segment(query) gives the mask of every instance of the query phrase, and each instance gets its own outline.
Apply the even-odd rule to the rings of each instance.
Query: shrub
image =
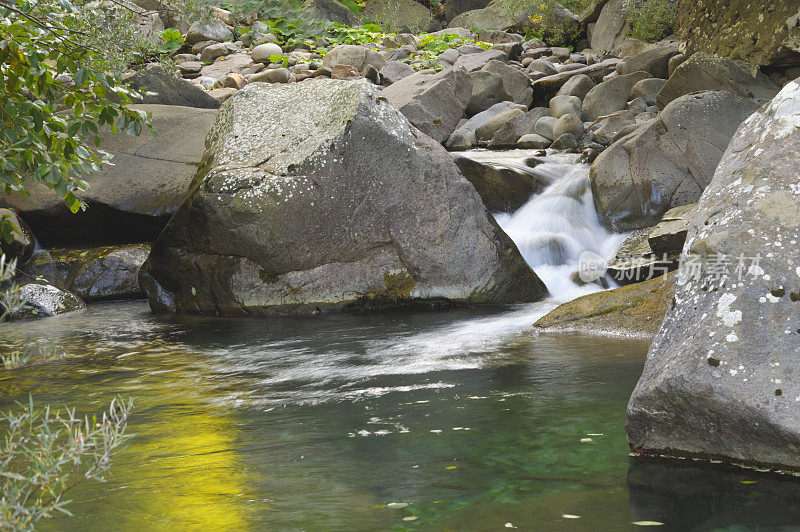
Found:
[[[0,529],[31,530],[39,520],[53,517],[56,512],[71,515],[65,506],[71,501],[64,499],[64,495],[75,486],[88,479],[104,482],[104,476],[110,468],[112,456],[117,453],[131,436],[126,433],[128,415],[132,410],[132,401],[112,400],[109,409],[99,417],[77,417],[75,410],[53,411],[49,406],[39,410],[34,408],[33,400],[29,399],[28,405],[20,405],[21,409],[18,413],[8,412],[0,415],[0,422],[6,426],[6,434],[0,445]]]
[[[656,42],[668,36],[673,32],[676,22],[676,0],[630,0],[629,11],[630,28],[629,36],[648,42]]]

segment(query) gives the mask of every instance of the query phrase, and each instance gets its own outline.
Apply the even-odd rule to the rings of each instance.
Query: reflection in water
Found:
[[[639,342],[581,337],[536,337],[522,332],[549,304],[522,307],[501,313],[483,310],[280,318],[264,320],[221,320],[150,315],[145,303],[101,304],[84,312],[29,323],[0,325],[0,350],[38,340],[57,339],[71,354],[61,361],[0,373],[0,409],[33,394],[38,403],[71,404],[84,411],[100,409],[116,394],[133,396],[136,406],[129,429],[138,435],[114,463],[107,485],[85,484],[72,494],[74,518],[50,521],[42,528],[94,530],[235,529],[379,530],[408,528],[498,531],[508,522],[529,530],[588,530],[629,529],[633,519],[660,520],[675,493],[661,490],[662,479],[633,483],[628,476],[627,446],[623,429],[625,405],[640,372],[647,346]],[[754,516],[763,510],[778,512],[772,522],[795,525],[795,514],[757,500],[748,508]],[[713,488],[729,481],[713,471],[695,483]],[[720,510],[717,523],[737,523]],[[575,521],[562,518],[563,513],[582,516]],[[653,495],[639,500],[634,491]]]

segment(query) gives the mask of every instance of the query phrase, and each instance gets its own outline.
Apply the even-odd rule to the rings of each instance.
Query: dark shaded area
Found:
[[[25,218],[39,241],[39,245],[44,248],[94,246],[102,244],[120,244],[146,242],[155,240],[169,219],[169,215],[157,217],[120,211],[106,205],[90,203],[85,211],[73,214],[65,209],[60,213],[31,211],[25,214]]]
[[[627,477],[632,515],[637,520],[659,521],[666,524],[658,530],[682,532],[716,530],[758,531],[797,530],[800,526],[800,478],[766,473],[734,467],[697,462],[638,457],[631,459]]]

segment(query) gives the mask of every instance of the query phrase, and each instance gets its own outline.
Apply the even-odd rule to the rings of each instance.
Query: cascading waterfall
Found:
[[[520,172],[531,174],[550,183],[542,193],[533,197],[514,213],[496,213],[495,217],[500,225],[516,244],[525,259],[547,286],[554,298],[562,301],[572,299],[580,295],[600,290],[599,286],[595,284],[580,286],[570,279],[577,270],[579,257],[585,251],[590,251],[611,259],[626,235],[611,234],[600,225],[594,204],[589,178],[589,165],[579,163],[577,155],[563,154],[553,155],[537,158],[535,166],[531,167],[527,163],[532,158],[530,152],[515,150],[508,152],[467,152],[463,154],[477,161],[504,167]]]

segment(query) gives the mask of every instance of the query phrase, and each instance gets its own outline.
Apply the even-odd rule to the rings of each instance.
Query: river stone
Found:
[[[546,332],[578,332],[608,336],[650,339],[657,333],[672,300],[675,273],[647,281],[583,296],[560,305],[533,324],[536,331]]]
[[[549,112],[548,108],[537,107],[520,116],[515,117],[510,120],[495,133],[488,145],[488,148],[493,149],[512,148],[516,146],[517,142],[522,136],[534,132],[534,126],[539,119],[544,116],[548,116]]]
[[[616,66],[621,60],[617,58],[609,58],[609,59],[586,66],[576,70],[560,72],[557,74],[541,78],[532,82],[532,87],[534,91],[534,105],[546,104],[552,96],[556,94],[570,79],[576,76],[585,75],[596,83],[601,82],[605,76],[616,70]]]
[[[662,275],[668,271],[674,270],[677,266],[671,258],[658,257],[652,252],[648,240],[653,228],[646,228],[631,232],[618,249],[615,256],[608,263],[605,275],[618,285],[625,285],[642,282]]]
[[[524,109],[511,109],[497,114],[478,126],[475,130],[476,139],[479,143],[488,142],[500,128],[513,118],[524,115]]]
[[[490,49],[475,53],[468,53],[460,56],[454,64],[454,68],[463,68],[468,72],[472,72],[483,68],[488,63],[493,60],[505,61],[507,58],[503,51]]]
[[[631,74],[621,75],[598,84],[587,93],[582,106],[582,120],[589,122],[593,121],[599,117],[608,115],[625,109],[628,101],[628,97],[634,85],[639,81],[651,77],[647,72],[636,72]]]
[[[517,142],[517,148],[524,149],[543,149],[547,148],[552,144],[552,140],[536,133],[530,133],[522,136]]]
[[[323,60],[323,66],[331,68],[341,64],[353,66],[360,74],[368,64],[379,70],[387,63],[386,58],[380,53],[361,46],[351,45],[341,45],[334,48],[326,54]]]
[[[469,73],[472,83],[472,95],[467,105],[466,112],[467,116],[471,116],[486,110],[500,102],[512,100],[512,96],[505,91],[502,78],[490,72],[480,70]]]
[[[561,95],[557,95],[550,100],[549,105],[550,116],[558,119],[567,114],[571,114],[580,118],[582,101],[577,96]]]
[[[489,4],[491,0],[445,0],[444,5],[444,12],[446,20],[450,21],[459,14],[478,9],[484,8]],[[452,29],[441,30],[444,32],[450,31]],[[474,39],[474,34],[470,37]],[[460,28],[451,28],[454,29],[462,29]]]
[[[414,69],[409,65],[400,61],[390,61],[379,70],[380,78],[387,84],[392,84],[415,73]]]
[[[533,93],[530,80],[522,71],[499,60],[492,60],[482,67],[483,71],[489,72],[501,78],[504,90],[510,95],[511,100],[526,107],[530,107],[532,101]]]
[[[214,41],[219,42],[232,41],[234,36],[230,29],[218,18],[206,23],[196,22],[188,30],[184,39],[184,43],[190,46],[199,42],[206,41]]]
[[[130,244],[117,246],[106,246],[95,248],[69,249],[55,248],[45,252],[36,253],[32,266],[28,269],[33,277],[41,275],[60,289],[72,292],[89,302],[103,300],[144,298],[144,293],[140,288],[138,278],[140,269],[147,258],[150,250],[150,244]]]
[[[271,68],[252,75],[247,82],[252,83],[259,82],[270,83],[287,83],[291,80],[291,75],[288,69],[282,67],[280,68]]]
[[[19,295],[26,303],[9,315],[9,320],[18,320],[47,317],[79,310],[84,310],[87,306],[74,294],[61,290],[50,284],[29,283],[19,287]]]
[[[601,126],[592,132],[592,139],[596,142],[604,146],[608,146],[616,139],[618,134],[626,127],[636,124],[635,115],[633,112],[625,110],[602,120],[598,124]]]
[[[11,236],[11,242],[8,242],[4,239],[0,238],[0,255],[5,255],[7,261],[16,260],[17,267],[21,267],[27,263],[31,258],[34,252],[36,245],[36,240],[31,229],[13,210],[0,208],[0,220],[10,222],[14,231]]]
[[[800,468],[800,412],[795,405],[800,394],[800,382],[795,377],[800,371],[800,249],[800,178],[796,158],[800,145],[800,83],[794,81],[785,86],[778,95],[741,124],[729,145],[692,218],[683,252],[689,260],[712,262],[724,257],[730,261],[727,275],[716,276],[707,267],[697,275],[679,276],[674,302],[648,354],[645,367],[628,406],[626,429],[631,449],[649,453],[716,458],[735,463]]]
[[[593,50],[608,52],[619,52],[630,28],[630,22],[628,18],[628,0],[610,0],[604,4],[601,10],[597,21],[591,28],[589,35],[590,45]]]
[[[673,43],[655,47],[637,54],[629,58],[620,66],[619,73],[624,75],[640,71],[644,71],[649,73],[655,78],[667,78],[669,59],[679,53],[677,44]]]
[[[141,278],[153,309],[221,315],[261,315],[418,304],[489,303],[539,300],[547,290],[522,258],[513,242],[502,232],[483,206],[480,198],[441,145],[420,133],[369,83],[320,79],[314,82],[289,85],[250,84],[225,104],[209,137],[205,161],[188,196],[154,244]]]
[[[534,127],[534,133],[535,133],[550,140],[550,141],[554,140],[553,129],[556,122],[557,118],[550,116],[546,116],[539,119],[536,123]]]
[[[517,0],[492,0],[485,8],[472,10],[461,14],[452,19],[449,26],[454,27],[472,28],[478,30],[500,30],[524,33],[529,29],[541,32],[548,32],[555,28],[567,35],[575,34],[580,32],[581,26],[577,16],[559,5],[553,5],[549,12],[548,17],[542,20],[539,4],[532,2],[521,2]]]
[[[688,53],[704,52],[714,55],[745,61],[752,64],[771,68],[792,66],[800,63],[800,6],[796,0],[764,3],[738,1],[732,4],[729,0],[680,1],[677,10],[677,25],[679,37],[686,42]]]
[[[18,210],[30,225],[43,246],[112,242],[138,242],[154,239],[185,197],[192,179],[200,165],[205,146],[205,138],[217,115],[217,110],[165,105],[134,105],[134,109],[151,113],[156,136],[146,131],[137,137],[131,137],[124,133],[111,133],[110,128],[101,128],[101,148],[114,155],[114,165],[83,177],[91,188],[78,194],[88,205],[88,209],[72,214],[57,195],[41,184],[29,184],[30,197],[0,194],[0,206]]]
[[[690,204],[671,209],[665,213],[658,225],[653,228],[648,237],[648,242],[651,249],[656,255],[678,255],[683,248],[686,238],[691,218],[697,206],[696,204]]]
[[[677,67],[657,96],[657,102],[659,106],[663,107],[673,100],[683,95],[702,90],[727,91],[744,98],[770,99],[780,90],[767,76],[760,72],[758,68],[739,61],[716,58],[704,53],[697,53]]]
[[[486,208],[493,212],[503,212],[510,213],[515,211],[521,207],[535,194],[541,193],[548,184],[545,180],[507,168],[499,167],[476,161],[466,157],[456,156],[454,160],[464,176],[470,181],[480,196]]]
[[[416,128],[439,142],[444,142],[455,129],[465,110],[472,95],[472,82],[468,72],[459,68],[452,68],[437,73],[431,70],[421,71],[402,79],[383,90],[384,96],[405,115]]]
[[[629,97],[642,99],[649,105],[654,105],[658,94],[666,82],[666,79],[648,78],[638,82],[633,86]]]
[[[284,54],[282,48],[278,45],[274,43],[264,43],[254,47],[251,53],[251,57],[254,62],[267,64],[272,63],[271,56]]]
[[[590,90],[595,86],[595,82],[588,76],[584,74],[578,74],[567,80],[562,87],[558,90],[557,95],[574,96],[582,100],[583,100]]]
[[[429,9],[413,0],[369,0],[359,15],[370,22],[380,25],[388,32],[399,33],[418,33],[441,29],[441,25],[437,23]]]
[[[758,108],[752,101],[724,92],[707,91],[684,96],[670,103],[655,120],[641,125],[632,133],[618,140],[600,155],[592,165],[590,175],[596,204],[601,221],[608,227],[621,232],[655,225],[669,208],[696,202],[707,185],[731,137],[740,123]]]
[[[578,148],[578,139],[571,133],[562,133],[561,135],[557,136],[550,146],[552,149],[563,150],[572,150]]]
[[[553,127],[553,135],[557,140],[562,134],[569,133],[576,139],[580,139],[584,133],[584,124],[578,117],[572,114],[565,114],[557,120]]]
[[[149,65],[149,66],[125,78],[125,82],[135,89],[155,93],[148,95],[144,95],[140,102],[146,104],[183,106],[207,109],[219,109],[220,103],[198,87],[183,79],[166,74],[161,65]]]
[[[308,9],[316,14],[320,18],[349,26],[357,26],[360,22],[358,18],[349,8],[336,0],[306,0],[306,5]]]

